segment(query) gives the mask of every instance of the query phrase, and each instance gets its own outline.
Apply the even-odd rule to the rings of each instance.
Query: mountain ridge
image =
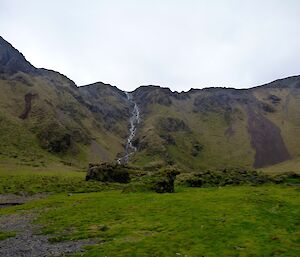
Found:
[[[230,166],[238,167],[259,168],[294,159],[300,156],[299,141],[296,136],[300,128],[300,116],[297,110],[300,105],[300,76],[293,76],[278,80],[262,85],[245,89],[214,87],[195,89],[180,93],[169,88],[155,85],[140,86],[131,92],[140,110],[141,120],[133,143],[138,150],[130,160],[131,164],[140,165],[175,164],[187,170],[214,168],[222,168]],[[64,75],[52,70],[32,66],[20,52],[2,38],[0,38],[0,85],[1,89],[0,120],[0,127],[5,133],[1,136],[6,144],[0,148],[0,157],[6,161],[17,162],[23,165],[48,165],[49,160],[54,163],[58,162],[70,165],[81,166],[93,161],[112,161],[118,159],[124,152],[126,141],[129,131],[129,121],[133,105],[127,100],[125,92],[115,86],[101,82],[80,86]],[[9,132],[18,138],[21,130],[26,137],[23,146],[13,142]],[[8,127],[18,128],[14,133]],[[30,151],[26,152],[27,147]]]
[[[26,65],[31,66],[32,70],[36,71],[45,72],[51,72],[56,73],[62,76],[71,81],[78,87],[83,87],[93,85],[99,83],[106,85],[110,85],[110,86],[118,88],[121,91],[126,92],[126,91],[121,89],[114,85],[102,81],[98,81],[88,84],[78,85],[71,79],[69,77],[58,71],[42,67],[43,68],[37,68],[28,61],[22,53],[15,48],[14,48],[12,44],[7,41],[1,36],[0,37],[0,50],[4,51],[3,50],[3,46],[7,45],[6,46],[5,48],[7,49],[7,47],[12,50],[15,54],[19,55],[19,59],[23,61],[25,61]],[[259,87],[264,87],[274,83],[289,79],[298,78],[300,77],[300,75],[291,75],[289,76],[275,79],[270,82],[264,83],[257,86],[251,86],[247,88],[224,87],[221,86],[211,87],[196,88],[192,87],[189,90],[180,92],[176,90],[172,91],[169,87],[165,86],[155,85],[151,84],[145,85],[141,85],[131,91],[127,91],[127,92],[133,92],[137,90],[138,88],[143,87],[158,87],[164,89],[168,89],[173,93],[177,93],[179,94],[184,93],[188,93],[192,91],[204,90],[215,89],[226,89],[243,90],[247,90]],[[0,51],[1,60],[0,67],[2,67],[6,65],[4,62],[6,58],[3,58],[3,52]],[[19,71],[23,71],[15,69],[15,72]],[[1,69],[0,72],[1,74]]]

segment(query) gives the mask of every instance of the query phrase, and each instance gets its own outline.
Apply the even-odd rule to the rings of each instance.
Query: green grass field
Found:
[[[193,188],[177,187],[175,194],[160,194],[148,192],[140,193],[121,193],[116,184],[113,188],[96,182],[84,182],[84,173],[73,171],[63,173],[39,172],[34,173],[16,172],[9,178],[7,173],[2,171],[0,183],[1,193],[19,191],[18,185],[23,185],[23,189],[33,193],[45,191],[54,193],[45,198],[28,202],[22,205],[0,209],[0,216],[13,213],[26,213],[31,212],[36,214],[35,223],[43,225],[42,233],[49,235],[52,242],[90,238],[98,238],[102,243],[86,247],[85,256],[181,256],[300,256],[300,191],[299,186],[276,185],[252,186],[237,186],[218,188]],[[14,233],[0,232],[0,238],[14,237]],[[86,192],[88,191],[103,191],[98,192],[66,194],[68,192]],[[16,185],[10,190],[4,188],[9,185]]]

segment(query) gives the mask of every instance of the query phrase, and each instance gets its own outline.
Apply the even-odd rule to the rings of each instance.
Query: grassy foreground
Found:
[[[102,243],[86,248],[85,256],[205,256],[300,256],[300,206],[299,187],[291,187],[280,185],[266,185],[257,187],[243,186],[216,188],[177,188],[177,192],[173,194],[139,193],[122,193],[117,190],[89,193],[74,194],[68,197],[66,193],[55,194],[44,199],[33,201],[20,206],[0,209],[0,215],[11,213],[33,212],[37,213],[36,223],[44,225],[43,233],[51,235],[51,241],[72,240],[87,238],[100,238]]]

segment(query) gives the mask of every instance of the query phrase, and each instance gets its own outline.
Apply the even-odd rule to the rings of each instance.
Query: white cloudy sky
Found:
[[[56,70],[68,76],[80,85],[101,81],[115,85],[122,89],[132,90],[140,85],[153,84],[169,87],[173,90],[188,90],[192,87],[221,86],[242,88],[257,85],[283,77],[300,74],[300,0],[254,0],[250,1],[234,0],[96,0],[50,0],[46,1],[36,0],[0,0],[0,34],[22,52],[33,65]]]

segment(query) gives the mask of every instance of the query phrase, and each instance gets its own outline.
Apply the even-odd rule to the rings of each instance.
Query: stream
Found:
[[[135,152],[138,150],[137,149],[133,144],[133,140],[136,134],[137,128],[138,123],[139,125],[140,119],[140,112],[138,107],[131,94],[127,92],[125,92],[127,97],[127,99],[133,107],[133,108],[130,119],[129,120],[130,125],[129,130],[129,135],[127,139],[124,156],[118,159],[117,160],[118,163],[121,164],[127,163],[129,161],[129,157]]]

